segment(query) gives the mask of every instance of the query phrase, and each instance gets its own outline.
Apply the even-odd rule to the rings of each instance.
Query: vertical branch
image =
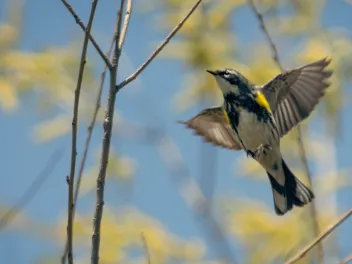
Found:
[[[247,0],[250,6],[258,20],[261,28],[270,46],[272,53],[273,59],[282,72],[283,70],[282,64],[280,62],[278,52],[276,47],[267,29],[264,21],[263,16],[257,9],[253,1],[255,0]],[[297,141],[298,145],[302,164],[303,164],[306,175],[309,181],[310,186],[313,190],[313,184],[311,175],[308,164],[305,147],[302,137],[302,133],[299,123],[297,126],[297,134],[298,132]],[[312,223],[314,231],[314,237],[317,237],[320,232],[319,227],[319,221],[318,223],[316,204],[314,200],[313,200],[310,206],[310,212],[312,220]],[[317,255],[318,263],[321,264],[323,263],[323,249],[322,244],[319,243],[317,246]]]
[[[81,160],[78,174],[77,181],[74,192],[74,198],[73,219],[74,219],[79,192],[82,178],[89,150],[92,135],[96,121],[97,116],[101,105],[101,99],[107,68],[108,70],[108,65],[104,63],[104,68],[101,74],[100,83],[97,94],[95,107],[93,115],[90,123],[87,129],[87,136],[85,142],[82,159]],[[64,264],[68,251],[68,241],[66,240],[65,248],[61,258],[61,264]],[[112,51],[115,37],[115,35],[107,52],[105,57],[110,58]]]
[[[72,141],[71,158],[70,175],[68,179],[69,188],[68,201],[68,220],[67,229],[68,251],[68,260],[70,264],[74,263],[73,262],[73,214],[74,202],[73,198],[74,182],[76,162],[77,149],[77,135],[78,115],[78,111],[81,87],[83,78],[84,68],[86,61],[86,56],[89,38],[91,29],[98,0],[92,0],[92,5],[89,19],[84,39],[83,44],[80,63],[77,84],[75,91],[74,107],[73,111],[72,128]],[[66,0],[61,1],[67,6]]]
[[[127,7],[123,29],[121,31],[122,17],[122,11],[124,6],[125,0],[121,0],[121,3],[117,18],[117,26],[115,50],[112,62],[112,68],[110,68],[110,86],[107,109],[104,121],[104,134],[102,146],[101,162],[97,181],[96,200],[96,208],[93,221],[92,248],[91,255],[91,263],[94,264],[98,263],[99,259],[100,235],[100,230],[103,211],[104,199],[104,194],[105,180],[109,154],[113,121],[116,94],[121,86],[116,87],[116,78],[119,60],[123,44],[123,39],[120,40],[120,34],[122,37],[126,33],[131,12],[132,5],[131,0],[127,3]],[[132,76],[129,80],[123,82],[123,86],[135,79],[149,64],[159,53],[177,32],[191,15],[202,1],[203,0],[198,0],[195,4],[177,26],[176,26],[162,43],[147,60]]]
[[[108,163],[111,139],[111,134],[112,130],[116,95],[115,91],[117,70],[123,42],[121,38],[121,46],[119,46],[120,36],[121,32],[122,14],[125,0],[121,0],[117,18],[115,37],[115,49],[112,61],[112,68],[110,68],[110,85],[107,108],[104,121],[104,134],[102,146],[101,162],[97,181],[96,202],[96,210],[94,215],[93,224],[92,246],[91,257],[91,264],[97,264],[99,261],[100,233],[102,216],[103,212],[104,198],[104,192],[106,173]],[[127,10],[128,12],[125,17],[126,22],[124,27],[126,32],[130,16],[131,10]],[[131,9],[132,4],[127,6]],[[129,0],[130,3],[132,0]]]
[[[121,50],[123,46],[126,36],[127,31],[129,24],[130,19],[132,12],[132,0],[128,0],[126,8],[126,12],[123,25],[121,32],[121,35],[118,44],[119,49]]]

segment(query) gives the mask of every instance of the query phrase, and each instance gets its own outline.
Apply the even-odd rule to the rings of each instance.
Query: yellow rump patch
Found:
[[[226,110],[223,111],[224,113],[225,118],[229,125],[230,123],[231,125],[230,120],[230,119],[226,111]]]
[[[262,107],[264,107],[270,114],[271,112],[271,110],[269,104],[264,95],[265,94],[263,94],[259,91],[257,91],[257,93],[256,100],[258,104]]]

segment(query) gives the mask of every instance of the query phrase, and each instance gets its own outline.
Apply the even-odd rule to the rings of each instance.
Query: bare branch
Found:
[[[283,70],[282,64],[280,62],[278,52],[276,47],[268,31],[264,21],[263,16],[257,9],[253,1],[255,0],[247,0],[250,6],[257,18],[260,24],[260,26],[271,48],[272,52],[273,59],[279,67],[282,72]],[[298,137],[297,135],[297,141],[300,153],[301,160],[305,170],[305,172],[310,184],[310,187],[313,188],[312,176],[311,175],[308,164],[305,147],[302,137],[302,133],[299,123],[297,126]],[[314,233],[314,237],[318,236],[320,232],[319,227],[316,205],[315,201],[312,201],[310,208],[310,213],[312,218],[312,222]],[[318,263],[323,264],[323,248],[322,244],[317,244],[317,255]]]
[[[273,58],[280,70],[283,71],[283,68],[280,62],[277,49],[267,29],[264,21],[263,16],[257,9],[253,1],[254,0],[248,0],[248,2],[251,8],[255,14],[260,24],[261,29],[263,32],[266,38],[269,43],[270,47],[272,51]]]
[[[111,64],[109,60],[109,59],[104,53],[97,42],[95,40],[89,31],[89,39],[101,57],[109,69],[113,66]],[[69,3],[65,0],[61,0],[65,6],[71,14],[75,20],[76,22],[81,28],[84,32],[87,32],[87,29],[82,21],[78,15]]]
[[[352,209],[351,209],[343,215],[337,222],[331,225],[320,235],[305,247],[297,254],[285,263],[286,264],[291,264],[296,262],[305,256],[305,254],[315,246],[321,241],[324,239],[332,232],[343,222],[349,217],[352,215]]]
[[[68,251],[68,260],[69,264],[73,264],[73,215],[74,201],[73,196],[74,186],[75,170],[76,164],[77,146],[77,135],[78,115],[78,111],[81,87],[83,78],[84,68],[85,67],[88,42],[98,0],[92,0],[92,5],[89,19],[84,39],[83,44],[80,63],[77,83],[75,91],[74,107],[73,111],[72,128],[72,141],[70,174],[68,182],[69,186],[68,205],[68,220],[67,229]],[[61,0],[66,7],[70,7],[66,1],[67,0]]]
[[[125,1],[126,0],[121,0],[120,4],[120,8],[119,8],[117,17],[116,26],[117,30],[115,36],[115,52],[114,52],[112,61],[113,69],[111,69],[111,72],[114,72],[115,76],[118,68],[118,64],[121,53],[121,48],[120,50],[119,43],[121,34],[122,16],[123,9]],[[129,21],[130,13],[126,13],[125,15],[125,19],[123,20],[128,21]],[[127,31],[127,26],[126,29]],[[128,22],[127,23],[128,26]]]
[[[148,246],[147,241],[143,233],[141,233],[141,238],[143,243],[144,249],[146,253],[147,259],[147,264],[151,264],[151,257],[150,255]]]
[[[11,208],[1,217],[0,222],[0,230],[3,230],[20,212],[24,210],[24,209],[32,200],[36,195],[42,186],[51,174],[58,162],[62,159],[63,149],[59,149],[53,153],[48,161],[45,166],[35,179],[26,190],[19,200],[16,205]]]
[[[179,23],[169,34],[164,40],[156,49],[150,57],[133,73],[127,78],[119,84],[116,87],[116,92],[118,91],[126,85],[138,77],[138,76],[153,60],[168,43],[172,38],[179,30],[187,20],[197,8],[203,0],[197,0],[193,7],[192,7],[186,15]]]
[[[97,94],[95,107],[93,115],[90,123],[87,129],[87,136],[85,142],[82,159],[81,159],[77,181],[75,188],[74,195],[74,204],[77,205],[78,196],[80,189],[81,182],[90,145],[92,135],[95,125],[96,120],[99,110],[101,106],[101,99],[106,73],[108,66],[104,63],[104,68],[101,74],[100,83]],[[64,264],[67,255],[68,249],[68,241],[66,241],[65,249],[61,258],[61,263]],[[111,42],[108,52],[105,54],[108,59],[111,55],[115,38],[114,36]],[[76,205],[73,209],[73,220],[74,218],[76,209]]]
[[[352,254],[349,255],[341,261],[340,260],[339,264],[347,264],[351,262],[352,262]]]
[[[102,144],[101,162],[97,182],[96,197],[96,208],[93,221],[92,247],[91,254],[91,264],[98,264],[99,260],[100,237],[101,223],[103,211],[104,199],[104,193],[106,173],[107,169],[110,149],[111,138],[113,123],[115,105],[116,95],[115,91],[118,66],[121,50],[119,47],[119,42],[121,33],[122,15],[125,0],[121,0],[121,2],[117,17],[116,29],[115,36],[115,50],[113,55],[112,64],[112,68],[110,68],[110,85],[107,108],[104,121],[104,136]]]
[[[96,209],[93,222],[92,248],[91,257],[91,263],[94,264],[98,263],[99,257],[100,235],[100,229],[102,216],[103,212],[105,179],[110,147],[111,135],[113,124],[114,109],[116,96],[118,89],[116,89],[116,75],[124,37],[120,38],[121,34],[121,26],[123,6],[125,1],[121,0],[121,5],[118,14],[117,23],[116,42],[115,51],[112,63],[113,66],[110,70],[110,88],[107,109],[104,122],[104,134],[101,161],[97,183],[97,196]],[[143,70],[177,32],[188,18],[198,6],[202,0],[198,0],[196,4],[169,36],[167,40],[159,47],[151,59],[149,59],[137,75]],[[128,12],[129,8],[132,8],[132,4],[130,1],[130,6],[126,8],[127,10],[124,21],[127,29],[129,18],[131,12]],[[118,46],[121,42],[121,47]]]
[[[121,35],[119,40],[118,47],[121,51],[123,47],[123,46],[127,31],[130,19],[132,12],[132,0],[128,0],[126,10],[126,12],[123,25],[121,32]]]

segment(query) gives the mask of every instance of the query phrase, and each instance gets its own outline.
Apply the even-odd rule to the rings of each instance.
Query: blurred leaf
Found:
[[[288,214],[282,217],[275,215],[274,209],[263,204],[249,199],[239,199],[234,202],[236,206],[232,206],[236,210],[231,210],[227,215],[227,225],[230,232],[239,239],[240,243],[246,248],[248,258],[247,263],[276,263],[275,260],[281,263],[310,240],[311,231],[310,230],[310,223],[304,220],[308,207],[296,208]],[[302,263],[309,263],[309,258],[305,258]]]
[[[107,206],[104,206],[104,216],[102,220],[100,261],[103,263],[128,263],[129,257],[127,253],[130,249],[138,249],[144,252],[144,246],[141,239],[141,234],[144,234],[153,263],[167,263],[172,260],[192,261],[196,261],[202,259],[205,253],[204,245],[199,239],[183,239],[170,233],[160,222],[149,216],[133,208],[127,208],[119,212],[115,215]],[[91,231],[91,215],[83,216],[77,215],[75,221],[75,245],[84,247],[88,250],[90,245]],[[61,231],[66,229],[66,219],[63,220],[57,233],[61,241],[65,238],[65,232]]]
[[[43,122],[38,125],[35,126],[34,131],[34,137],[37,142],[45,142],[50,141],[56,138],[64,135],[70,131],[71,127],[71,123],[72,117],[68,116],[58,116],[54,118]]]
[[[0,77],[0,107],[1,107],[6,111],[15,110],[18,106],[19,102],[14,88],[12,84],[9,80],[5,79],[4,79]]]
[[[30,220],[26,214],[22,211],[22,208],[14,208],[13,205],[7,205],[1,204],[0,207],[0,219],[1,223],[0,230],[1,231],[5,228],[12,228],[16,229],[26,227]]]
[[[351,188],[352,182],[350,178],[351,172],[350,170],[344,169],[344,170],[328,172],[322,175],[320,173],[319,177],[316,177],[314,184],[315,187],[320,193],[325,194],[337,192],[339,190],[343,188]]]

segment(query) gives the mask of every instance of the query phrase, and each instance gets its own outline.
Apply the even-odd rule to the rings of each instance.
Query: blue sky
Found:
[[[0,132],[0,153],[2,181],[0,188],[0,202],[13,205],[38,174],[55,148],[64,146],[64,156],[55,170],[25,211],[31,218],[49,223],[55,222],[66,213],[67,187],[65,179],[69,171],[70,147],[70,134],[48,143],[38,144],[32,141],[32,127],[43,120],[43,115],[38,115],[32,97],[23,94],[20,109],[12,113],[0,112],[1,127]],[[199,178],[200,172],[199,166],[201,139],[192,135],[190,131],[179,125],[175,124],[175,120],[185,120],[198,112],[201,107],[195,107],[185,112],[176,112],[172,106],[172,97],[181,89],[180,82],[185,71],[181,62],[156,59],[136,81],[121,91],[116,102],[116,108],[129,120],[151,125],[161,123],[166,132],[178,145],[189,168],[192,176]],[[133,158],[139,164],[134,183],[133,197],[129,201],[145,212],[160,220],[171,231],[184,237],[203,237],[195,221],[168,175],[166,168],[162,164],[154,147],[113,136],[113,144],[121,153]],[[38,51],[45,47],[67,45],[82,32],[60,1],[33,0],[25,5],[23,34],[18,48],[22,50]],[[155,30],[153,14],[134,11],[121,60],[120,80],[137,68],[151,53],[156,43],[162,40],[165,35]],[[271,206],[272,198],[268,182],[251,182],[241,177],[234,177],[233,169],[236,159],[243,154],[217,148],[216,194],[227,194],[237,196],[248,195],[264,200]],[[10,230],[0,234],[0,255],[9,263],[33,263],[37,257],[46,254],[56,254],[60,247],[54,243],[48,243],[44,240]],[[103,50],[107,48],[115,19],[116,1],[100,1],[95,18],[93,31]],[[237,13],[234,22],[234,30],[239,36],[242,44],[264,39],[256,20],[246,7]],[[327,5],[323,13],[323,23],[325,27],[341,26],[351,30],[352,25],[350,17],[352,8],[343,1],[331,1]],[[350,151],[352,144],[348,136],[352,133],[350,105],[342,115],[342,136],[336,140],[337,155],[339,168],[350,166]],[[352,220],[348,220],[339,230],[342,247],[341,257],[352,251],[352,246],[346,243],[349,238],[347,234],[352,232]],[[339,213],[345,212],[351,205],[352,196],[348,189],[338,193]],[[76,1],[71,1],[83,21],[87,21],[90,8],[89,4]],[[121,188],[114,184],[107,187],[107,203],[117,201]],[[102,128],[96,127],[93,142],[91,162],[101,142]],[[98,77],[103,64],[92,48],[89,54],[93,62]],[[95,199],[94,195],[79,203],[78,211],[89,211]],[[79,132],[80,141],[77,149],[82,150],[86,127],[84,123]],[[10,1],[0,0],[0,15],[4,19],[5,7]],[[319,120],[310,127],[315,132],[319,126]],[[212,150],[210,145],[202,147],[207,151]],[[18,254],[8,253],[14,249]],[[246,29],[240,25],[249,25]],[[285,65],[289,67],[297,65]]]

